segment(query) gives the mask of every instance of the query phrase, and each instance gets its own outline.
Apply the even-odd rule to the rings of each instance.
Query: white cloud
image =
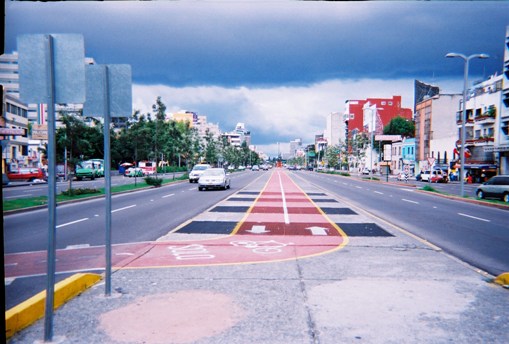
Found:
[[[395,95],[402,95],[402,107],[413,108],[414,79],[382,80],[376,79],[332,80],[305,86],[282,86],[270,88],[243,87],[229,88],[214,86],[186,87],[179,88],[162,85],[133,85],[133,107],[143,113],[151,112],[152,105],[159,95],[170,113],[185,109],[207,116],[209,122],[218,123],[223,131],[231,130],[239,122],[244,122],[252,135],[252,143],[263,148],[266,153],[272,156],[277,153],[277,142],[286,143],[295,138],[301,138],[304,143],[312,143],[315,135],[322,133],[326,125],[325,116],[332,112],[343,112],[345,101],[349,99],[389,98]],[[461,82],[454,80],[442,82],[449,88],[459,92],[461,88]],[[280,145],[281,152],[284,147]]]

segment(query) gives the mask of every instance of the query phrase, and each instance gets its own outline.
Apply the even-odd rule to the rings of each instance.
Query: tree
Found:
[[[325,155],[326,160],[329,167],[337,167],[339,164],[339,157],[341,150],[339,146],[338,145],[328,146]]]
[[[384,134],[389,135],[400,135],[404,137],[415,137],[415,125],[413,121],[404,118],[399,116],[397,116],[390,121],[384,128]]]

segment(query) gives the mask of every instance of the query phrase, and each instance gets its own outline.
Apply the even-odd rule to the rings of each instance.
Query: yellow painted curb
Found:
[[[17,332],[30,325],[45,315],[46,289],[29,299],[14,307],[6,311],[5,316],[6,334],[6,338],[9,338]],[[54,302],[54,309],[56,309],[74,297],[93,285],[101,279],[101,275],[88,273],[79,273],[59,282],[55,285]]]
[[[494,281],[496,283],[503,286],[508,285],[509,285],[509,272],[505,272],[507,273],[503,273],[496,277]]]

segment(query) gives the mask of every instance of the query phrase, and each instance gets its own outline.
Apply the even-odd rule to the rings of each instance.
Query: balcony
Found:
[[[477,115],[476,114],[475,121],[477,123],[487,123],[485,124],[491,123],[495,123],[495,119],[497,115],[497,110],[495,106],[491,105],[484,113]]]
[[[492,137],[478,137],[480,138],[471,139],[467,139],[466,141],[466,145],[481,146],[486,146],[493,145],[494,141],[494,138]]]

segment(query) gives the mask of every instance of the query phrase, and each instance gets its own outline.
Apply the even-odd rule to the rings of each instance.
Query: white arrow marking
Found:
[[[247,232],[250,232],[254,234],[261,234],[271,232],[266,230],[265,231],[265,226],[261,225],[262,226],[254,225],[251,230],[247,230]]]
[[[328,235],[327,233],[327,229],[325,228],[313,226],[314,227],[305,228],[311,231],[312,235]]]

